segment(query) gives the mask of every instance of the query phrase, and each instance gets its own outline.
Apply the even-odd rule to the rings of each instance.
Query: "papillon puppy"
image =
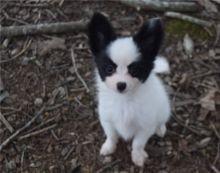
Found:
[[[95,13],[90,22],[88,28],[88,34],[90,47],[93,54],[96,67],[95,71],[98,96],[98,111],[100,121],[106,135],[106,139],[100,150],[100,154],[105,156],[111,154],[115,151],[118,140],[120,137],[127,141],[132,139],[132,146],[131,157],[133,162],[138,166],[142,167],[148,155],[144,148],[150,137],[156,133],[158,136],[163,137],[166,131],[166,124],[171,114],[169,98],[161,81],[156,73],[160,73],[169,71],[169,65],[165,59],[157,56],[163,38],[164,32],[162,23],[160,19],[156,18],[151,19],[144,24],[135,35],[127,37],[121,37],[117,36],[112,26],[106,17],[99,13]]]

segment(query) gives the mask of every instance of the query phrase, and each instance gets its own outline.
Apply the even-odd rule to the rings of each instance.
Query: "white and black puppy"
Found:
[[[156,18],[147,21],[134,36],[128,37],[118,37],[106,17],[99,13],[95,13],[89,24],[88,31],[89,41],[92,53],[93,53],[96,66],[96,79],[98,94],[98,108],[100,121],[106,135],[106,140],[102,146],[100,152],[101,155],[109,155],[115,151],[119,136],[125,140],[132,140],[132,161],[139,166],[143,166],[145,160],[148,156],[144,149],[149,138],[155,133],[160,136],[163,137],[166,131],[166,123],[170,116],[170,105],[168,96],[162,83],[156,74],[159,72],[164,72],[169,70],[169,65],[165,59],[157,56],[164,34],[163,27],[160,19]]]

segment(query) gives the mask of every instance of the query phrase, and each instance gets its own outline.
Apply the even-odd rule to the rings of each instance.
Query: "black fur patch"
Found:
[[[106,17],[99,13],[95,13],[92,18],[89,24],[88,29],[89,42],[91,50],[94,56],[95,62],[97,66],[100,76],[103,81],[105,80],[106,76],[111,76],[115,71],[117,67],[115,63],[113,63],[111,59],[106,55],[106,49],[109,44],[114,40],[116,39],[116,35],[111,25],[107,19]]]
[[[154,62],[155,58],[158,53],[160,47],[164,36],[163,26],[161,20],[157,18],[155,18],[148,21],[142,26],[138,32],[138,33],[133,36],[133,39],[140,51],[141,55],[138,61],[133,63],[128,66],[128,70],[130,74],[134,77],[138,78],[140,81],[144,82],[148,77],[154,66]]]
[[[101,79],[104,81],[107,76],[111,76],[116,70],[117,66],[105,53],[104,51],[103,53],[99,54],[95,59],[96,64],[100,75]]]
[[[92,18],[89,24],[88,29],[89,42],[91,49],[92,53],[96,56],[106,49],[107,45],[111,42],[116,39],[116,35],[111,25],[107,19],[106,17],[99,13],[95,13]]]

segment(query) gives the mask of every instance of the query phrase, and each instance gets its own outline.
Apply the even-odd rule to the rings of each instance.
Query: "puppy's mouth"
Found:
[[[118,89],[116,92],[120,94],[124,94],[127,93],[127,90],[119,91]]]

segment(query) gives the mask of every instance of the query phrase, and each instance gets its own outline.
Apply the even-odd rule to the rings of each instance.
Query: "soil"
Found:
[[[84,20],[89,20],[93,11],[100,11],[107,15],[120,35],[129,35],[135,33],[145,20],[158,16],[164,20],[166,31],[165,40],[160,53],[166,57],[170,63],[172,73],[165,75],[161,75],[166,85],[171,99],[172,109],[172,116],[167,126],[168,130],[164,138],[153,136],[145,147],[149,155],[143,170],[134,166],[130,157],[130,143],[120,141],[116,152],[112,156],[104,158],[99,155],[99,150],[105,138],[99,122],[96,106],[95,91],[93,72],[94,66],[86,34],[82,32],[76,32],[60,34],[46,35],[23,36],[11,38],[1,38],[1,56],[0,60],[1,68],[1,77],[4,87],[4,91],[9,94],[1,103],[1,113],[15,130],[11,133],[2,121],[0,121],[0,144],[18,129],[22,127],[46,104],[46,109],[42,114],[31,126],[23,131],[0,152],[0,172],[70,172],[74,173],[81,172],[122,172],[173,173],[206,173],[220,171],[220,91],[220,44],[216,42],[216,31],[212,29],[208,30],[187,22],[187,27],[181,27],[181,21],[178,21],[178,27],[172,28],[176,20],[168,19],[161,13],[137,10],[114,1],[110,2],[95,1],[58,1],[49,1],[49,3],[29,1],[6,1],[1,3],[1,10],[0,14],[1,26],[32,24]],[[76,65],[79,73],[88,86],[90,91],[86,92],[85,87],[74,72],[70,49],[74,50]],[[183,41],[186,33],[193,39],[194,49],[190,54],[185,51]],[[52,125],[52,127],[32,136],[27,137],[23,136]],[[206,20],[213,20],[216,24],[220,24],[220,20],[202,16]],[[195,34],[198,29],[200,34]]]

